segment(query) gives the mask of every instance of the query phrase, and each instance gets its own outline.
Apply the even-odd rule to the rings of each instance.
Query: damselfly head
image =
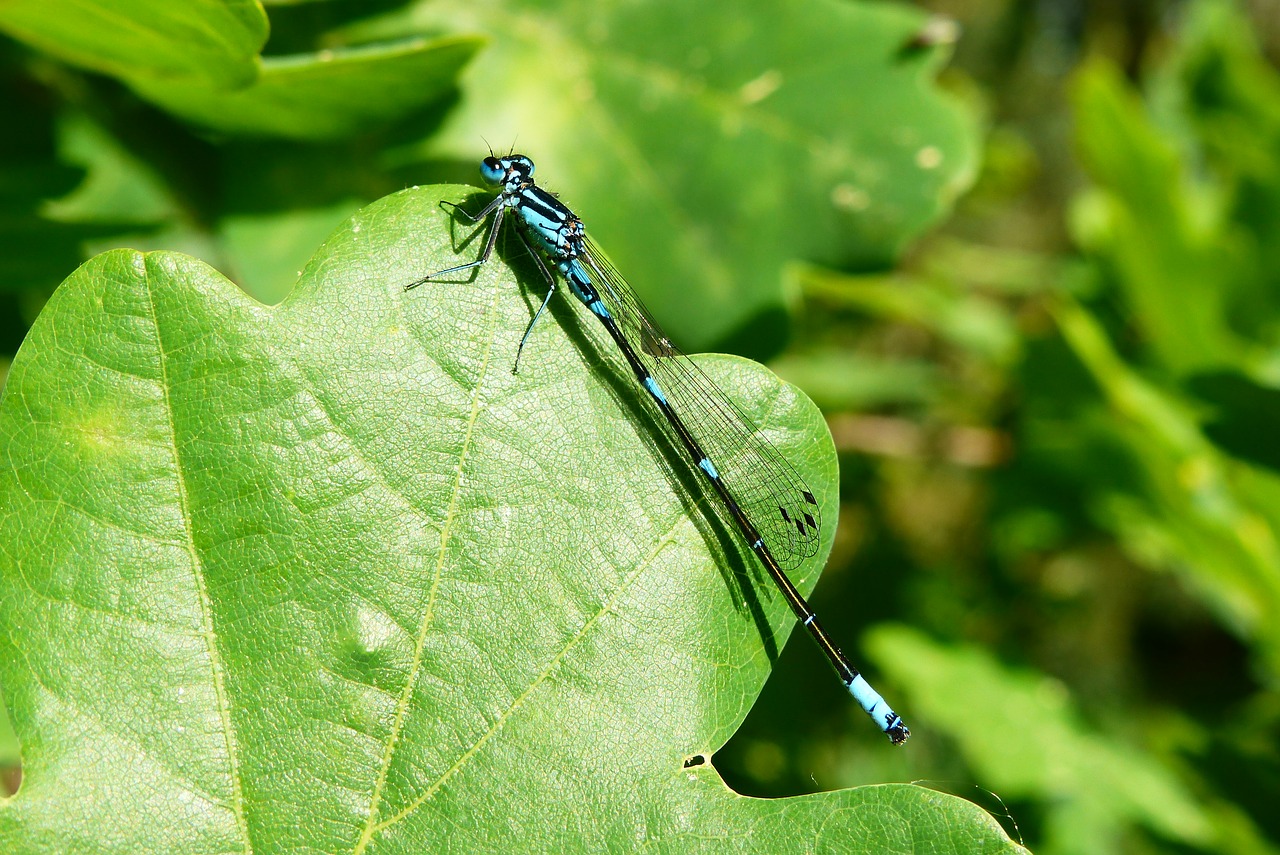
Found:
[[[530,180],[534,170],[534,164],[530,159],[522,155],[510,155],[499,158],[492,155],[483,159],[481,166],[481,175],[485,182],[491,185],[505,184],[514,182],[517,186]]]

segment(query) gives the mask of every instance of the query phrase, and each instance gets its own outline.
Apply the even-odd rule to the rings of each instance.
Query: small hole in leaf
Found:
[[[708,759],[705,754],[699,753],[686,758],[684,762],[684,768],[689,768],[703,765],[707,763]]]
[[[17,793],[21,782],[22,772],[20,763],[13,765],[5,765],[0,768],[0,798],[7,798]]]
[[[0,799],[9,798],[16,794],[21,784],[22,778],[22,768],[21,759],[16,756],[0,757]]]
[[[22,777],[22,766],[17,738],[12,729],[3,699],[0,697],[0,799],[11,797],[18,791]]]

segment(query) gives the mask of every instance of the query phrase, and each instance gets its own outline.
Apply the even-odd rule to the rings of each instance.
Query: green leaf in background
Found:
[[[1076,209],[1073,228],[1117,288],[1151,362],[1184,380],[1183,387],[1162,388],[1159,378],[1125,363],[1103,324],[1088,307],[1068,302],[1056,312],[1065,340],[1098,384],[1116,418],[1113,437],[1129,448],[1142,473],[1140,487],[1100,497],[1096,518],[1118,533],[1128,549],[1148,563],[1173,567],[1234,631],[1252,642],[1271,678],[1280,671],[1280,479],[1274,471],[1242,465],[1227,454],[1265,465],[1274,460],[1272,427],[1264,415],[1276,393],[1258,381],[1274,382],[1275,312],[1274,273],[1262,264],[1275,253],[1266,243],[1280,221],[1264,199],[1280,199],[1280,156],[1269,140],[1280,139],[1280,107],[1265,104],[1268,93],[1280,93],[1280,77],[1260,64],[1247,29],[1229,5],[1214,1],[1197,3],[1188,17],[1186,41],[1159,79],[1163,112],[1147,108],[1115,67],[1097,61],[1076,79],[1077,138],[1096,186]],[[1203,430],[1182,398],[1188,390],[1212,404]],[[1213,168],[1193,169],[1183,150],[1210,161]]]
[[[1101,525],[1112,530],[1135,555],[1176,570],[1231,628],[1251,638],[1271,671],[1280,673],[1280,579],[1274,569],[1280,565],[1280,546],[1273,534],[1280,523],[1280,479],[1234,467],[1203,435],[1187,407],[1121,361],[1098,320],[1081,306],[1065,300],[1055,313],[1064,338],[1100,387],[1110,410],[1112,439],[1124,443],[1140,473],[1137,485],[1129,490],[1099,491],[1093,513]]]
[[[0,31],[73,64],[130,80],[192,80],[223,87],[245,86],[257,76],[256,56],[268,37],[268,21],[257,0],[204,0],[176,3],[165,0],[8,0],[0,5]]]
[[[809,267],[800,273],[802,288],[806,294],[842,308],[854,308],[881,318],[918,325],[954,345],[980,357],[1007,364],[1015,361],[1019,346],[1017,331],[1004,309],[994,301],[980,295],[948,287],[948,283],[897,275],[875,275],[851,276]]]
[[[1198,161],[1203,159],[1203,171],[1214,178],[1229,209],[1233,251],[1238,257],[1237,266],[1248,274],[1230,281],[1220,276],[1217,287],[1230,291],[1232,325],[1243,334],[1268,344],[1275,339],[1280,290],[1274,287],[1275,271],[1280,270],[1280,73],[1259,47],[1253,26],[1233,1],[1201,0],[1189,8],[1182,36],[1167,69],[1155,77],[1153,98],[1194,131]]]
[[[260,77],[250,86],[233,90],[185,80],[134,80],[130,85],[143,97],[192,122],[230,134],[304,140],[341,139],[402,116],[411,111],[440,100],[453,90],[460,71],[484,42],[476,37],[454,37],[430,40],[418,39],[293,56],[263,58]]]
[[[1189,846],[1206,846],[1213,840],[1206,810],[1171,771],[1123,743],[1092,733],[1082,723],[1062,685],[1042,675],[1007,669],[981,648],[938,645],[919,632],[902,627],[882,626],[871,632],[867,641],[877,660],[909,693],[913,703],[932,726],[952,736],[972,767],[1004,800],[1049,795],[1045,847],[1064,852],[1113,852],[1128,822],[1138,822],[1167,838]]]
[[[1144,335],[1154,355],[1175,372],[1202,370],[1240,356],[1243,350],[1228,323],[1228,299],[1248,268],[1248,253],[1224,224],[1225,208],[1222,194],[1198,181],[1185,164],[1176,144],[1148,117],[1137,94],[1124,82],[1119,69],[1097,61],[1080,72],[1073,86],[1078,143],[1084,163],[1098,185],[1079,199],[1073,212],[1073,229],[1079,242],[1110,267],[1132,313],[1132,321]]]
[[[113,223],[117,229],[153,230],[165,225],[172,225],[187,215],[170,194],[171,190],[149,164],[140,160],[101,126],[91,121],[83,113],[71,112],[58,117],[56,132],[58,158],[83,170],[85,178],[68,194],[47,194],[41,206],[43,214],[56,221],[70,223]]]
[[[355,199],[345,199],[326,207],[313,209],[295,208],[283,212],[247,213],[226,216],[222,221],[220,236],[228,258],[234,265],[237,284],[257,300],[269,304],[279,303],[289,293],[300,272],[296,262],[299,257],[304,257],[355,210],[360,207]]]
[[[87,174],[80,164],[58,157],[59,122],[46,91],[13,78],[9,53],[0,49],[0,99],[5,115],[5,130],[0,136],[0,292],[16,293],[58,282],[81,261],[81,243],[119,229],[108,214],[89,222],[64,222],[49,208],[47,200],[72,192]],[[12,344],[0,345],[12,354],[21,336],[20,330]]]
[[[561,850],[1018,852],[988,815],[963,800],[907,785],[871,787],[775,801],[737,796],[706,761],[741,723],[794,621],[722,525],[704,514],[695,486],[586,312],[564,299],[530,339],[519,376],[510,363],[538,294],[523,294],[511,271],[496,260],[467,281],[434,282],[406,295],[404,283],[455,261],[454,226],[432,189],[400,193],[361,211],[325,242],[288,300],[273,309],[255,303],[205,264],[174,253],[111,252],[91,260],[56,291],[16,358],[0,406],[0,542],[0,677],[24,754],[22,790],[0,806],[0,852],[387,852]],[[834,451],[819,412],[797,392],[743,359],[700,359],[803,472],[833,517],[837,493]],[[834,526],[820,554],[794,575],[804,592],[815,584]]]
[[[753,15],[733,0],[637,2],[420,2],[406,22],[389,19],[384,28],[485,33],[494,41],[463,77],[463,98],[440,135],[422,146],[427,154],[477,162],[486,140],[497,150],[514,146],[534,158],[543,184],[564,194],[679,342],[693,350],[731,339],[736,350],[771,353],[775,347],[758,323],[783,311],[782,265],[795,258],[837,265],[882,266],[944,212],[973,176],[977,156],[976,131],[971,116],[938,90],[932,79],[944,57],[942,50],[903,51],[925,24],[926,15],[903,6],[835,0],[773,0],[752,5]]]
[[[874,359],[840,351],[807,353],[803,356],[783,357],[770,363],[772,369],[789,382],[803,389],[824,411],[839,412],[921,402],[929,399],[936,389],[937,379],[933,366],[927,363]]]

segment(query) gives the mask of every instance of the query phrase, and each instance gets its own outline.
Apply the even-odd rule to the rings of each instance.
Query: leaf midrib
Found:
[[[218,637],[213,625],[213,608],[208,589],[205,569],[194,541],[193,530],[194,525],[186,483],[185,469],[177,440],[177,429],[171,396],[167,354],[164,343],[146,256],[139,254],[140,267],[148,302],[148,309],[155,334],[164,412],[167,418],[170,450],[173,455],[180,517],[183,521],[184,545],[190,559],[201,610],[201,635],[205,641],[208,652],[219,716],[225,738],[232,793],[232,810],[243,841],[245,855],[254,852],[245,812],[238,745],[226,687],[225,668],[218,647]]]
[[[481,408],[482,394],[492,361],[491,357],[496,336],[495,329],[501,282],[492,289],[491,302],[487,313],[488,327],[486,342],[473,392],[465,435],[455,468],[455,479],[446,514],[440,529],[440,545],[428,595],[427,604],[415,642],[414,654],[407,679],[397,702],[394,720],[384,749],[382,762],[370,801],[366,822],[353,852],[357,855],[364,852],[382,826],[377,822],[383,792],[421,671],[427,635],[433,619],[436,597],[447,554],[448,546],[459,504],[467,461]],[[423,355],[430,358],[430,353],[423,347]],[[403,306],[403,294],[400,299]]]

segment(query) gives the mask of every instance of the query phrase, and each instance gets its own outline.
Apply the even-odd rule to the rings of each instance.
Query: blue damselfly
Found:
[[[549,286],[547,296],[534,314],[517,348],[514,371],[531,331],[549,303],[558,283],[545,262],[549,260],[573,293],[602,323],[642,385],[752,551],[756,554],[792,610],[829,661],[850,693],[895,745],[903,743],[911,734],[903,722],[834,644],[785,572],[817,552],[821,522],[817,500],[795,469],[758,432],[750,420],[706,374],[671,344],[633,291],[586,234],[583,221],[552,194],[533,183],[534,163],[527,157],[515,154],[504,157],[489,156],[482,161],[481,174],[487,184],[500,188],[497,196],[475,215],[452,206],[472,223],[494,218],[479,259],[438,271],[405,286],[407,290],[439,277],[475,268],[489,261],[507,211],[514,212],[521,237]]]

